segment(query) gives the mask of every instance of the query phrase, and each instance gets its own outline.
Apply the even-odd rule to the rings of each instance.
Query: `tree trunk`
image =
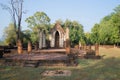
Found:
[[[21,1],[20,6],[20,8],[18,10],[18,39],[22,38],[21,37],[21,25],[22,13],[22,9],[23,3]]]
[[[22,49],[22,44],[21,40],[18,40],[17,47],[18,45],[18,54],[22,54],[23,50]]]
[[[95,52],[96,56],[99,56],[99,44],[97,42],[95,45]]]

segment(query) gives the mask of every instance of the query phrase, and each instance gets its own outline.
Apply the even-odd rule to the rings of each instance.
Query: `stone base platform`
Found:
[[[8,59],[19,60],[67,60],[68,58],[69,57],[65,54],[52,53],[48,54],[41,53],[39,54],[13,54],[6,57],[4,58]]]
[[[48,54],[40,53],[42,54],[22,54],[18,55],[20,54],[15,54],[5,57],[5,64],[9,65],[24,66],[32,67],[45,66],[65,66],[69,65],[70,61],[69,63],[69,59],[67,55],[65,54],[52,53]]]

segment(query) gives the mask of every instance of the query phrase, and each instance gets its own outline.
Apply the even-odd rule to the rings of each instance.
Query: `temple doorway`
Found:
[[[59,33],[60,32],[56,31],[55,36],[55,47],[58,48],[59,48],[59,37],[60,39]]]

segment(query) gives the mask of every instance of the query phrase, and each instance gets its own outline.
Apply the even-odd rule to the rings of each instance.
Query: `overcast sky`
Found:
[[[22,22],[22,30],[27,29],[27,24],[25,23],[25,19],[30,16],[31,16],[37,11],[42,11],[46,13],[50,18],[51,19],[51,23],[55,23],[56,20],[60,19],[64,20],[63,21],[67,19],[74,20],[78,21],[78,22],[84,26],[85,33],[86,32],[90,32],[91,29],[95,23],[99,23],[102,18],[107,15],[111,13],[115,7],[116,7],[120,4],[120,0],[24,0],[24,10],[28,11],[27,12],[27,13],[23,15]],[[4,30],[6,26],[8,26],[11,21],[11,18],[8,12],[4,10],[3,11],[1,7],[0,8],[0,39],[4,38],[3,37],[3,30]],[[8,1],[10,0],[0,0],[0,3],[4,4],[8,4]]]

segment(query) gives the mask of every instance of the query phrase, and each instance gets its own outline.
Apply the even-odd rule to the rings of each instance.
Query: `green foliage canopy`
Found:
[[[48,31],[50,27],[49,28],[50,23],[50,19],[47,15],[46,13],[42,12],[37,12],[32,16],[28,17],[25,21],[28,23],[28,26],[31,30],[31,38],[29,39],[31,39],[33,43],[38,42],[39,39],[38,38],[39,34],[38,36],[39,31],[45,30],[47,33]]]
[[[84,32],[83,27],[79,22],[75,21],[66,20],[64,23],[64,28],[68,27],[70,30],[70,35],[69,33],[70,37],[71,45],[73,46],[77,44],[79,44],[79,42],[84,42]]]
[[[114,9],[114,12],[109,15],[105,16],[101,21],[100,23],[96,25],[95,23],[95,26],[92,28],[91,33],[91,39],[93,43],[98,42],[101,44],[117,44],[117,46],[120,42],[120,5]]]
[[[4,32],[5,44],[8,44],[6,45],[10,44],[15,45],[16,43],[16,36],[17,38],[14,26],[15,25],[11,23],[8,25],[9,26],[5,28]]]

